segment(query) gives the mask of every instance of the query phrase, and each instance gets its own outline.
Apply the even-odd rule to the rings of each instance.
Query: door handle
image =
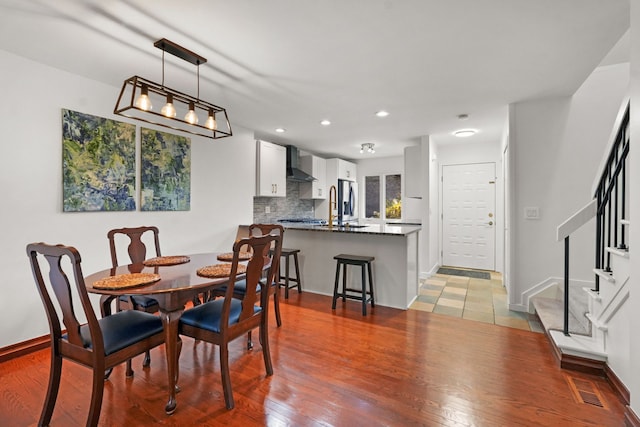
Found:
[[[493,221],[489,221],[487,224],[491,226],[493,225]]]

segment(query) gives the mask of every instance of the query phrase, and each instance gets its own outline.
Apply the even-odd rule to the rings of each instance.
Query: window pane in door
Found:
[[[380,218],[380,176],[366,176],[365,179],[365,218]]]
[[[401,219],[401,177],[400,173],[395,175],[385,175],[385,219]]]

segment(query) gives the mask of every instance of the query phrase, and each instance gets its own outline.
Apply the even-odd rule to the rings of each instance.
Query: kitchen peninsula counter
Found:
[[[367,234],[378,235],[401,236],[405,236],[410,234],[419,232],[422,226],[412,225],[384,224],[373,224],[349,226],[350,225],[340,226],[333,226],[301,223],[281,223],[286,230],[302,230],[306,231],[344,233]]]
[[[376,257],[372,264],[374,288],[375,304],[394,308],[407,309],[418,295],[418,237],[421,227],[416,225],[372,224],[356,227],[331,227],[314,224],[294,223],[281,223],[285,229],[283,247],[301,249],[299,255],[303,292],[310,292],[332,296],[335,278],[336,262],[333,257],[339,254],[347,254]],[[360,289],[361,272],[359,267],[350,266],[347,284],[349,288]],[[336,312],[341,311],[342,301],[338,301]],[[354,304],[354,301],[347,300],[346,304]]]

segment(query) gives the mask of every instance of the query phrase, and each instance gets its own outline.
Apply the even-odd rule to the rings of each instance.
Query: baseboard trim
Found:
[[[50,335],[43,335],[45,336],[38,337],[25,341],[11,345],[6,347],[0,348],[0,363],[43,349],[50,347]]]
[[[605,365],[605,375],[608,381],[618,396],[621,397],[622,402],[626,405],[630,405],[630,392],[624,384],[616,374],[612,371],[608,365]]]
[[[624,405],[629,405],[630,401],[630,392],[619,378],[604,361],[594,360],[572,355],[565,354],[558,348],[548,331],[544,331],[550,345],[552,352],[562,369],[569,370],[599,376],[605,378],[612,388],[615,394]],[[635,424],[639,427],[640,424]]]
[[[640,427],[640,419],[629,405],[628,404],[625,408],[624,416],[625,420],[625,426],[628,427]]]

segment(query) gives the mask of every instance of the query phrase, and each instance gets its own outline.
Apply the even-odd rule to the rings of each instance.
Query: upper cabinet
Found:
[[[417,198],[422,198],[421,183],[422,180],[421,175],[421,146],[417,145],[413,146],[405,147],[404,152],[404,184],[405,188],[404,190],[406,197]]]
[[[257,171],[256,196],[269,197],[286,197],[286,148],[283,146],[264,141],[257,141]]]
[[[310,155],[300,157],[300,169],[316,178],[316,180],[308,183],[300,183],[299,190],[301,199],[326,199],[327,195],[326,184],[326,159],[311,155]]]
[[[356,181],[357,175],[357,169],[356,164],[345,160],[335,158],[337,159],[328,159],[328,169],[334,170],[337,174],[337,179],[352,181]]]

